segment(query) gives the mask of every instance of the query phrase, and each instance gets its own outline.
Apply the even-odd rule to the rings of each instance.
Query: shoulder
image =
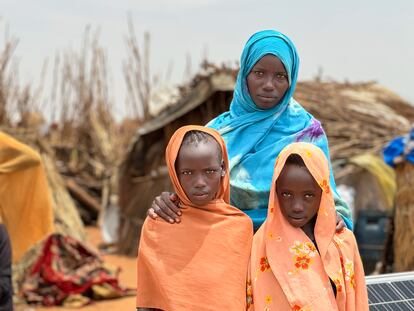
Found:
[[[347,228],[344,228],[338,232],[335,233],[334,238],[335,243],[341,248],[345,247],[351,249],[357,247],[357,242],[355,236],[352,231]]]
[[[303,118],[310,122],[312,121],[316,121],[317,123],[321,124],[319,120],[313,115],[309,112],[298,102],[293,98],[292,98],[288,106],[288,111],[289,115]]]
[[[292,98],[282,116],[282,118],[286,118],[291,121],[295,120],[294,121],[296,125],[299,121],[301,123],[303,127],[307,127],[311,122],[314,118],[313,115],[308,112],[301,104],[294,99]]]
[[[230,112],[228,111],[226,111],[208,122],[205,126],[216,130],[220,130],[231,117]]]
[[[141,236],[147,236],[149,233],[151,236],[151,233],[160,230],[156,228],[158,228],[162,227],[164,222],[167,225],[171,225],[160,218],[154,219],[153,219],[147,215],[146,217],[143,224],[142,223],[141,232]]]
[[[349,229],[345,227],[335,233],[335,237],[339,237],[343,239],[346,238],[346,239],[355,240],[355,237],[352,231]]]
[[[302,105],[293,98],[292,98],[289,103],[288,106],[287,110],[288,110],[290,114],[295,115],[295,114],[297,115],[306,116],[310,118],[313,117]]]

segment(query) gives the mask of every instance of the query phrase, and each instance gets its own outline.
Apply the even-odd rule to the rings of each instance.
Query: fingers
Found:
[[[154,219],[154,220],[158,218],[158,216],[155,212],[153,208],[151,208],[153,207],[149,208],[147,212],[147,216],[148,216],[153,219]]]
[[[177,222],[178,223],[180,222],[180,218],[181,212],[176,204],[178,204],[178,197],[174,198],[175,199],[175,203],[171,201],[170,195],[171,194],[167,192],[163,192],[161,195],[156,197],[153,202],[151,208],[154,212],[156,214],[164,220],[171,223]]]
[[[171,223],[174,223],[174,219],[165,212],[164,213],[165,206],[161,207],[163,203],[160,201],[154,200],[154,201],[152,204],[151,209],[153,209],[154,213],[164,220]]]
[[[167,208],[162,210],[164,211],[164,212],[174,219],[179,219],[179,217],[182,213],[179,208],[178,206],[179,202],[179,198],[178,197],[175,193],[163,192],[160,197],[160,199],[164,205],[160,205],[161,208],[165,206]]]
[[[171,193],[173,194],[169,194],[169,197],[171,201],[173,204],[170,206],[169,207],[173,210],[176,215],[181,216],[182,214],[182,213],[179,207],[178,208],[179,200],[178,195],[175,193]]]

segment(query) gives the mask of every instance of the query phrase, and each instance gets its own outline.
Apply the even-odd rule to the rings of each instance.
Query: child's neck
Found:
[[[316,222],[316,218],[314,218],[311,220],[306,224],[302,227],[301,228],[309,238],[313,241],[315,240],[314,231],[315,224]]]

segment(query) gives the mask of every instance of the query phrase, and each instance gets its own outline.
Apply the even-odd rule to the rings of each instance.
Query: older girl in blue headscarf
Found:
[[[272,30],[266,30],[255,33],[247,42],[242,53],[239,71],[230,110],[213,119],[206,125],[219,131],[226,142],[230,163],[231,204],[244,211],[252,218],[255,228],[259,227],[266,217],[271,182],[275,161],[280,151],[289,143],[301,141],[310,142],[321,148],[329,159],[328,141],[319,121],[309,113],[292,97],[297,83],[299,60],[295,46],[288,37],[279,32]],[[181,213],[173,202],[177,197],[164,193],[155,199],[148,213],[151,217],[159,216],[172,223],[180,221],[179,217]],[[337,212],[349,228],[352,228],[351,213],[347,206],[337,193],[331,168],[330,177],[330,185],[334,194]],[[338,216],[338,226],[341,227],[342,219]]]

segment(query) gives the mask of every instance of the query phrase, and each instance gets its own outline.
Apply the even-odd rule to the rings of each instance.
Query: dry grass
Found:
[[[413,247],[414,235],[414,198],[412,194],[414,187],[414,165],[407,161],[397,166],[396,170],[397,184],[396,205],[395,209],[394,226],[394,270],[397,272],[410,271],[414,271],[414,251]]]

